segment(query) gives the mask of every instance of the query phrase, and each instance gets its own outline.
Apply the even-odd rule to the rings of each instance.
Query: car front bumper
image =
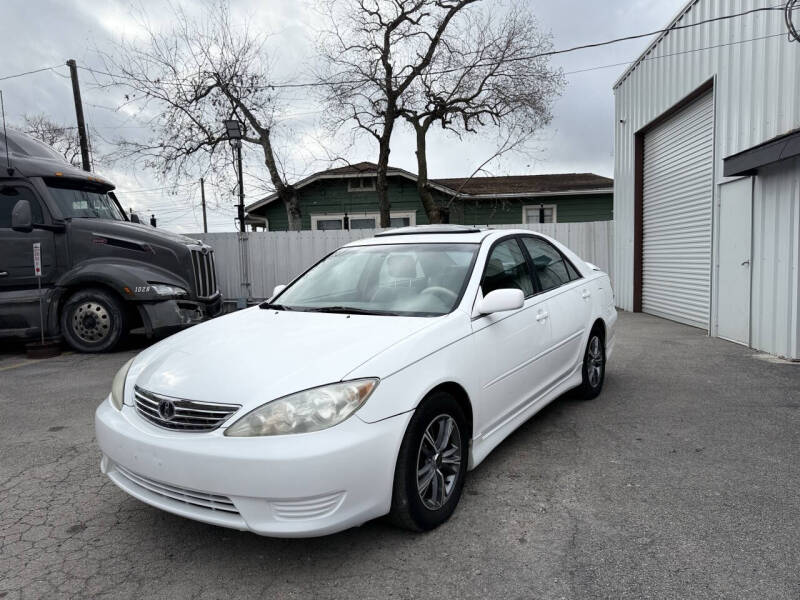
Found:
[[[101,469],[122,490],[142,501],[165,511],[207,523],[278,537],[301,537],[325,535],[356,526],[390,511],[395,462],[411,413],[406,413],[369,425],[355,416],[332,428],[315,433],[268,437],[243,438],[225,437],[222,429],[207,433],[182,433],[161,429],[143,420],[130,405],[119,411],[106,400],[98,407],[95,417],[96,436],[102,452]]]

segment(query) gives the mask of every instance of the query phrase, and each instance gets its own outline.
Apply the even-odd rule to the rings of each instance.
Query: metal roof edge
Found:
[[[677,14],[669,23],[665,30],[660,33],[646,48],[626,69],[613,85],[611,90],[616,90],[623,82],[639,65],[645,58],[666,36],[670,31],[689,11],[692,7],[701,0],[690,0]]]

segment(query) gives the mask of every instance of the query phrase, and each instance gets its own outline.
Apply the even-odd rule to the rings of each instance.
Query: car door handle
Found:
[[[590,292],[587,290],[583,290],[581,295],[582,299],[587,299],[591,296],[591,292]]]
[[[741,263],[741,266],[745,266],[750,264],[750,260],[746,260]]]
[[[0,277],[4,277],[8,276],[8,272],[6,271],[0,271]]]
[[[541,312],[537,314],[536,318],[537,322],[542,322],[546,320],[549,316],[549,312]]]

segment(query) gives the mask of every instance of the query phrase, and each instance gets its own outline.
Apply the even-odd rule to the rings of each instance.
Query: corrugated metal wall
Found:
[[[782,11],[770,11],[671,32],[662,39],[615,89],[615,206],[616,237],[614,253],[617,303],[626,310],[633,309],[633,274],[634,134],[711,78],[715,78],[714,92],[716,109],[715,181],[722,182],[722,159],[800,126],[800,44],[787,41]],[[759,7],[780,5],[777,0],[694,0],[677,23],[683,25]],[[762,243],[774,244],[775,251],[788,252],[791,240],[776,238]],[[775,288],[769,293],[778,295],[782,290]],[[783,189],[774,193],[791,193]]]
[[[756,180],[753,201],[753,228],[751,345],[755,348],[788,357],[800,358],[800,310],[798,306],[800,295],[800,265],[798,261],[800,254],[800,159],[781,163],[761,170]]]
[[[270,296],[275,285],[287,283],[327,254],[351,241],[373,236],[378,230],[322,231],[305,230],[297,232],[268,232],[191,234],[192,238],[202,239],[214,248],[218,284],[225,299],[251,298],[266,298]],[[613,221],[599,221],[598,222],[518,225],[496,226],[497,229],[524,229],[541,232],[554,238],[563,243],[584,259],[597,265],[612,276]],[[246,278],[250,283],[249,289],[241,284]]]

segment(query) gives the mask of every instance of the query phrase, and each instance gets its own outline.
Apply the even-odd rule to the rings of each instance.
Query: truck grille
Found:
[[[205,432],[215,430],[234,413],[239,409],[241,405],[209,403],[174,398],[149,392],[135,385],[134,392],[135,405],[138,413],[145,419],[162,428],[191,432]]]
[[[211,297],[217,293],[217,287],[213,249],[203,249],[206,251],[200,250],[191,250],[192,263],[193,267],[195,288],[198,298],[204,298]]]

